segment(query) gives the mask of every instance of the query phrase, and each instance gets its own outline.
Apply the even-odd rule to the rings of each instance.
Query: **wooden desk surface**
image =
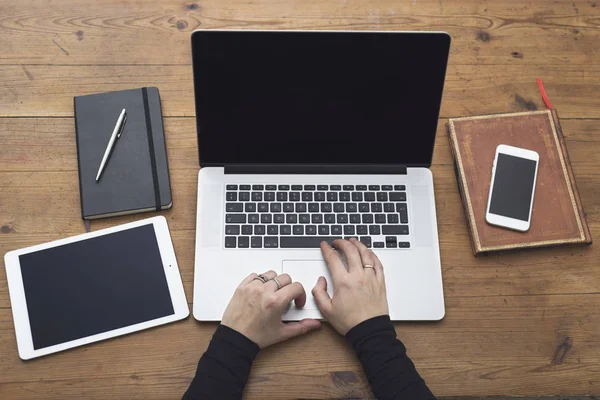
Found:
[[[544,249],[476,258],[472,255],[444,126],[448,117],[544,108],[534,78],[543,78],[549,98],[559,111],[578,186],[594,239],[600,239],[600,1],[590,0],[379,0],[299,1],[185,0],[108,0],[92,2],[84,0],[2,0],[0,7],[0,253],[84,232],[80,213],[72,96],[149,85],[161,90],[174,202],[173,210],[163,213],[169,222],[190,308],[192,302],[196,193],[198,167],[189,34],[196,28],[444,30],[452,34],[453,42],[433,163],[447,314],[440,323],[398,323],[397,330],[423,377],[438,396],[579,395],[600,393],[600,252],[598,246]],[[63,399],[101,398],[179,399],[191,380],[198,359],[215,329],[215,324],[201,324],[192,319],[27,362],[18,359],[4,268],[0,268],[0,399],[50,398]],[[370,393],[360,366],[346,344],[328,325],[319,331],[263,351],[256,360],[246,392],[248,398],[327,398],[368,397]],[[147,214],[91,222],[92,231],[152,215]]]

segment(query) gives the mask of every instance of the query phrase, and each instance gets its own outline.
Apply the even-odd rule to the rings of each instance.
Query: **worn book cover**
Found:
[[[493,251],[571,244],[588,244],[592,241],[573,173],[556,110],[547,110],[449,119],[448,132],[456,169],[459,188],[472,241],[473,250],[475,255]],[[536,151],[540,156],[530,228],[527,232],[520,232],[490,225],[486,222],[485,217],[496,146],[504,144]]]

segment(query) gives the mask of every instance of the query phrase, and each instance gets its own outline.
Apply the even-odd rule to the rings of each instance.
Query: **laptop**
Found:
[[[376,253],[384,266],[390,315],[393,320],[438,320],[444,317],[444,301],[431,164],[450,45],[449,34],[439,32],[297,31],[200,30],[192,34],[193,69],[199,161],[193,317],[201,321],[219,321],[237,285],[252,272],[260,273],[270,270],[287,274],[304,285],[308,299],[303,309],[291,304],[283,319],[322,318],[310,293],[320,275],[326,277],[330,294],[336,292],[318,246],[322,240],[356,237]]]

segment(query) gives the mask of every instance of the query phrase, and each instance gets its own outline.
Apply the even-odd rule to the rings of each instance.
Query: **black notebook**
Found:
[[[85,220],[171,208],[172,201],[165,139],[159,93],[156,87],[144,88],[74,97],[75,121],[82,216]],[[95,179],[103,156],[116,123],[122,109],[126,109],[127,119],[120,137],[116,141],[100,178],[97,184]]]

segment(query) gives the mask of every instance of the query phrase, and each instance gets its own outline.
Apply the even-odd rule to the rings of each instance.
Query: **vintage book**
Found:
[[[159,93],[157,88],[142,88],[74,97],[75,121],[80,188],[81,209],[84,220],[171,208],[172,202],[166,147]],[[122,109],[126,109],[127,119],[120,138],[117,138],[98,183],[95,179],[106,148]]]
[[[448,132],[456,169],[458,184],[472,241],[474,255],[494,251],[571,244],[590,244],[592,240],[586,220],[556,110],[549,110],[448,119]],[[490,225],[486,222],[485,217],[496,146],[504,144],[536,151],[540,156],[530,229],[526,232],[519,232]]]

